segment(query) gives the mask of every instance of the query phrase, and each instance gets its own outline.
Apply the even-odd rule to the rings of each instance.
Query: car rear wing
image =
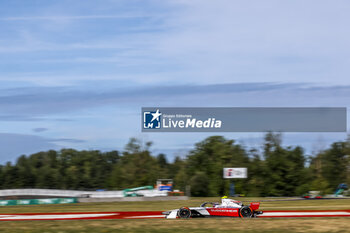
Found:
[[[253,210],[258,210],[260,205],[260,202],[251,202],[250,204],[250,208]]]

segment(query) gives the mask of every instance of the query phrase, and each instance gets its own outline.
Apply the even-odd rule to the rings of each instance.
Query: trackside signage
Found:
[[[0,206],[4,206],[21,205],[29,205],[48,204],[61,204],[78,203],[77,198],[50,198],[46,199],[32,199],[14,200],[0,200]]]
[[[141,126],[142,132],[264,132],[268,131],[289,132],[346,132],[346,108],[339,107],[337,108],[247,108],[234,107],[230,108],[192,108],[146,107],[141,108]]]
[[[247,172],[247,168],[223,168],[223,178],[229,179],[240,178],[247,178],[248,174]]]

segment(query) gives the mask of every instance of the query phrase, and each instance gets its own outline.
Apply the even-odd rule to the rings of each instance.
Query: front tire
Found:
[[[240,210],[240,216],[243,218],[251,218],[253,215],[253,211],[247,206],[243,206]]]
[[[181,207],[178,212],[178,217],[181,218],[190,218],[191,216],[191,210],[187,207]]]

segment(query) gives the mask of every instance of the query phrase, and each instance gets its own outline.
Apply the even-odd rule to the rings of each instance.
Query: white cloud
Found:
[[[181,1],[189,7],[170,22],[177,30],[163,36],[158,45],[159,51],[171,57],[179,59],[188,64],[188,71],[192,71],[192,80],[209,82],[219,81],[223,82],[232,81],[293,81],[328,82],[332,76],[332,82],[341,83],[349,83],[346,78],[349,71],[346,64],[349,59],[349,48],[350,34],[346,28],[350,17],[348,13],[349,5],[345,0],[340,2],[318,1],[221,1]],[[290,62],[284,61],[286,57]]]
[[[8,17],[4,17],[0,18],[0,20],[5,21],[23,21],[44,20],[54,20],[52,21],[61,20],[87,20],[92,19],[96,20],[101,19],[120,19],[139,18],[154,17],[154,15],[150,15],[142,14],[138,15],[134,14],[126,14],[122,15],[71,15],[41,16],[26,16]]]
[[[0,48],[1,53],[16,53],[14,61],[8,60],[12,64],[25,63],[28,71],[39,73],[31,77],[18,75],[18,80],[22,79],[62,84],[76,80],[93,79],[127,79],[137,83],[175,82],[180,83],[199,83],[208,84],[234,82],[255,82],[264,81],[307,82],[331,84],[350,84],[347,77],[349,73],[348,63],[350,59],[348,42],[350,38],[346,22],[350,20],[349,5],[346,1],[331,2],[327,1],[235,1],[220,0],[216,1],[162,1],[162,8],[148,12],[140,6],[135,9],[114,15],[107,11],[102,14],[90,11],[90,15],[75,14],[63,15],[46,13],[42,16],[8,16],[1,19],[14,22],[13,26],[22,25],[23,21],[28,21],[29,25],[19,34],[19,38],[14,41],[10,37]],[[56,68],[63,75],[53,75],[58,72],[53,70],[51,75],[40,75],[40,70],[28,64],[42,64]],[[100,72],[103,63],[103,70],[113,74],[108,77]],[[30,56],[30,59],[15,59],[21,55]],[[160,1],[150,1],[155,7]],[[173,9],[169,12],[161,12],[165,8]],[[76,71],[77,66],[87,68]],[[91,72],[91,67],[96,67],[96,72]],[[62,20],[62,27],[55,25]],[[122,24],[118,19],[127,19]],[[143,17],[147,18],[140,20],[132,21]],[[103,32],[97,31],[103,27]],[[3,80],[7,75],[1,75]],[[12,74],[18,71],[13,69]]]

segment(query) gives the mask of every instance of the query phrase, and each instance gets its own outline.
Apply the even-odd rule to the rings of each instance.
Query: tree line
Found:
[[[52,150],[19,157],[14,164],[8,163],[0,166],[0,189],[27,188],[39,188],[89,190],[103,189],[116,190],[147,185],[154,185],[159,178],[173,179],[175,188],[184,191],[186,186],[190,186],[192,196],[212,196],[225,195],[229,193],[230,180],[222,178],[224,167],[248,167],[248,179],[235,179],[235,186],[236,192],[250,196],[291,196],[300,195],[310,190],[319,190],[324,193],[332,193],[340,183],[350,183],[350,140],[332,143],[328,149],[319,152],[313,156],[307,156],[301,147],[282,146],[280,134],[266,133],[262,150],[248,149],[232,140],[219,136],[211,136],[196,144],[193,150],[184,158],[176,157],[173,162],[169,162],[164,154],[153,156],[150,151],[151,142],[143,143],[133,137],[122,152],[118,151],[103,152],[96,150],[84,150],[64,149],[57,151]]]

